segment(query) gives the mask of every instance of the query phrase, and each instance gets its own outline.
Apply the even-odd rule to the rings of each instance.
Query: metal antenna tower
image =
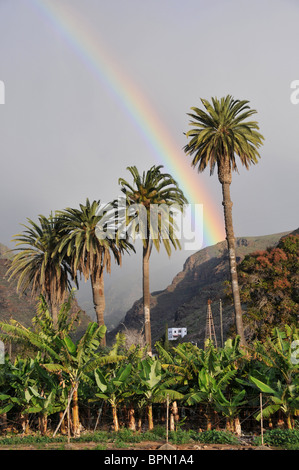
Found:
[[[224,345],[223,334],[223,317],[222,312],[223,314],[222,304],[222,300],[220,299],[219,309],[220,317],[220,326],[221,342],[221,347],[222,349]]]
[[[217,339],[216,337],[214,323],[212,314],[211,303],[212,303],[211,300],[208,300],[207,314],[206,319],[206,325],[205,342],[208,338],[209,339],[214,342],[215,347],[217,348]]]

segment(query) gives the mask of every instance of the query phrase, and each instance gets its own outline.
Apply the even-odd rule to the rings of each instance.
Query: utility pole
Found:
[[[261,428],[261,443],[263,447],[264,444],[264,439],[263,430],[264,432],[263,425],[263,408],[262,397],[262,393],[260,393],[260,412],[261,420],[260,418]]]

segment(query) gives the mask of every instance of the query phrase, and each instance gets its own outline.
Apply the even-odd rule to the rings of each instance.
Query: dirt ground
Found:
[[[131,444],[127,444],[123,447],[116,447],[114,443],[109,443],[105,444],[105,450],[126,451],[134,450],[147,451],[160,451],[169,450],[174,452],[177,451],[188,451],[208,450],[212,451],[221,450],[276,450],[267,446],[253,446],[249,444],[240,445],[224,444],[210,444],[196,443],[180,445],[168,445],[160,442],[148,441],[143,441],[145,442]],[[89,442],[83,442],[81,443],[72,443],[68,444],[64,443],[55,443],[31,445],[16,445],[8,446],[10,445],[0,446],[0,451],[5,450],[22,450],[20,451],[29,450],[95,450],[99,447],[99,443]]]

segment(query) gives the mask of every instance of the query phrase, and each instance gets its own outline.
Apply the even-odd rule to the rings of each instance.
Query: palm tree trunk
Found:
[[[233,297],[234,301],[235,321],[237,333],[240,337],[240,341],[242,345],[246,345],[243,323],[242,312],[239,290],[236,259],[235,246],[235,240],[233,228],[232,211],[232,202],[230,196],[231,172],[228,159],[225,159],[223,163],[219,164],[218,169],[218,176],[219,180],[222,185],[223,202],[226,237],[227,241],[229,257],[230,274],[231,278]]]
[[[150,312],[150,296],[149,273],[149,260],[150,256],[151,248],[149,240],[147,240],[146,244],[143,248],[143,301],[144,323],[145,337],[145,341],[148,346],[149,350],[148,351],[151,355],[151,335]]]
[[[94,307],[96,314],[97,322],[99,326],[105,325],[104,317],[105,305],[104,282],[104,271],[102,268],[99,275],[97,276],[93,274],[91,276],[91,282],[93,299]],[[106,336],[102,339],[101,344],[102,346],[106,346]]]
[[[58,316],[59,310],[58,303],[55,301],[50,300],[49,303],[50,310],[52,318],[53,324],[54,329],[57,329],[58,323]]]

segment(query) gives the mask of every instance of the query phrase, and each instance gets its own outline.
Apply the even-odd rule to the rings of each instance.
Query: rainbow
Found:
[[[84,23],[84,18],[78,14],[74,8],[54,2],[48,2],[44,0],[31,0],[31,4],[41,13],[43,17],[64,39],[80,59],[98,78],[114,97],[141,134],[155,155],[158,164],[163,165],[166,169],[176,179],[190,204],[203,204],[203,242],[205,246],[212,245],[225,239],[223,219],[219,212],[219,208],[215,206],[211,196],[200,180],[197,173],[191,166],[184,153],[175,145],[174,140],[159,117],[152,108],[145,96],[137,87],[135,83],[128,77],[123,69],[119,69],[116,63],[99,42],[98,35],[93,34],[91,25]]]

